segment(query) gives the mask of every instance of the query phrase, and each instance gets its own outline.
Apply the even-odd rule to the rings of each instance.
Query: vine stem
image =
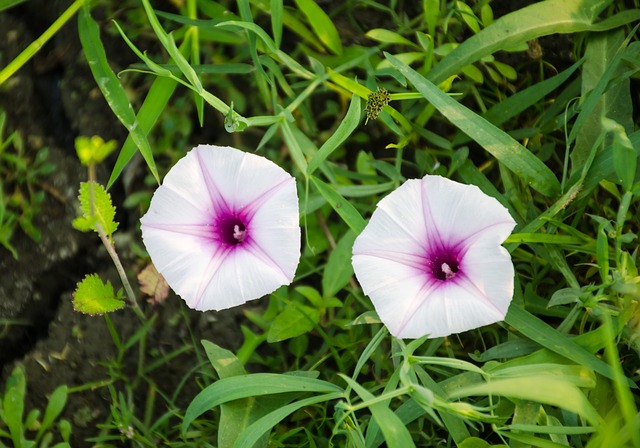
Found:
[[[146,318],[136,299],[136,296],[130,283],[124,268],[115,249],[115,245],[109,238],[105,231],[99,222],[95,222],[95,228],[101,240],[112,260],[125,290],[126,300],[127,304],[131,306],[136,314],[143,323],[146,319]],[[89,167],[89,189],[91,213],[94,214],[94,203],[95,165],[91,164]]]

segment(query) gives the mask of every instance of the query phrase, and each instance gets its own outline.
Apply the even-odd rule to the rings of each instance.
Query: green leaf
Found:
[[[580,113],[569,136],[568,143],[572,142],[575,137],[575,148],[571,151],[572,170],[578,170],[582,168],[591,150],[593,143],[605,129],[603,119],[607,118],[616,121],[627,131],[631,131],[633,127],[632,117],[633,113],[632,97],[630,89],[630,80],[626,78],[614,83],[609,82],[614,79],[621,76],[627,69],[624,64],[620,64],[626,46],[623,28],[605,33],[596,33],[589,36],[587,42],[581,80],[582,103]],[[606,140],[597,151],[610,143]]]
[[[44,416],[36,437],[36,441],[39,441],[42,436],[51,426],[55,420],[60,414],[66,405],[67,397],[67,385],[58,386],[51,395],[47,404]]]
[[[137,119],[144,133],[148,134],[164,110],[178,83],[173,79],[165,77],[158,77],[153,82],[137,114]],[[130,134],[121,149],[107,184],[107,189],[109,189],[117,179],[124,168],[138,150],[135,142]]]
[[[428,77],[431,82],[438,84],[451,76],[459,73],[462,68],[498,51],[511,48],[542,36],[558,33],[574,33],[584,31],[601,31],[616,28],[626,23],[630,23],[640,18],[640,10],[635,9],[624,11],[599,23],[594,23],[599,12],[609,4],[612,0],[547,0],[538,2],[501,17],[483,30],[466,40],[445,57],[429,72]]]
[[[282,38],[283,24],[283,0],[270,0],[270,5],[269,11],[271,15],[271,23],[275,46],[279,48],[281,43]]]
[[[28,0],[0,0],[0,12],[4,10],[18,5]]]
[[[330,186],[314,176],[310,176],[311,181],[321,194],[345,222],[356,234],[360,234],[366,225],[366,221],[362,217],[355,207]]]
[[[258,440],[276,425],[289,415],[298,410],[304,407],[328,401],[336,400],[341,398],[345,395],[339,391],[332,393],[306,398],[276,409],[267,414],[250,425],[238,438],[233,448],[255,447]]]
[[[22,446],[23,436],[23,425],[22,421],[24,410],[24,402],[26,390],[26,378],[24,369],[21,365],[17,365],[12,372],[6,384],[6,391],[2,403],[3,419],[9,430],[13,444],[16,447]]]
[[[338,374],[358,395],[363,401],[362,405],[366,405],[371,411],[373,417],[377,423],[381,432],[382,432],[386,441],[386,446],[390,448],[405,448],[416,447],[405,425],[400,419],[388,406],[388,404],[377,400],[375,396],[365,388],[355,381],[343,374]]]
[[[361,109],[361,99],[353,93],[349,107],[345,116],[338,127],[319,149],[317,153],[309,163],[307,169],[307,174],[311,175],[320,165],[328,157],[350,136],[357,127],[360,121]]]
[[[407,65],[388,53],[385,53],[386,58],[405,76],[428,101],[456,126],[484,148],[503,164],[521,178],[527,184],[544,195],[554,196],[560,192],[560,183],[551,170],[539,159],[514,139],[443,92],[436,86]]]
[[[611,144],[613,152],[613,159],[615,171],[619,182],[626,191],[631,191],[635,180],[637,161],[639,154],[632,144],[628,137],[624,127],[620,123],[605,117],[601,120],[605,131],[611,133],[613,137]],[[630,110],[626,118],[630,118],[632,114]],[[630,101],[630,95],[628,97]]]
[[[553,352],[561,355],[608,378],[613,379],[614,373],[611,367],[603,361],[594,355],[551,327],[543,321],[515,304],[512,304],[505,318],[505,322],[513,327],[525,336]],[[629,380],[630,384],[634,383]]]
[[[483,396],[496,395],[502,396],[512,399],[533,401],[537,403],[548,404],[568,410],[586,418],[591,423],[595,425],[603,421],[581,390],[570,382],[548,375],[542,374],[515,378],[501,379],[493,379],[489,382],[482,384],[461,387],[453,391],[450,395],[451,400],[465,397],[479,395]]]
[[[78,17],[78,30],[84,53],[94,77],[109,106],[121,122],[128,130],[131,137],[136,144],[157,182],[160,183],[151,148],[144,131],[140,126],[132,107],[123,88],[108,63],[105,51],[101,40],[98,26],[91,16],[89,4],[85,3]]]
[[[341,55],[343,50],[341,40],[337,30],[334,25],[330,17],[312,0],[295,0],[296,6],[302,11],[314,32],[327,48],[337,55]]]
[[[352,231],[348,231],[340,240],[330,254],[324,269],[322,279],[322,285],[323,297],[327,299],[331,298],[345,286],[353,275],[354,271],[351,263],[352,249],[356,234]]]
[[[112,204],[110,194],[99,184],[92,181],[89,182],[82,182],[80,186],[79,200],[81,205],[82,216],[75,219],[72,224],[77,229],[84,232],[93,230],[99,233],[98,224],[109,237],[116,231],[118,225],[115,221],[115,208]]]
[[[91,315],[100,315],[117,310],[123,307],[125,303],[120,292],[116,295],[112,286],[109,281],[105,284],[97,274],[91,274],[86,276],[78,285],[73,295],[73,304],[76,311]]]
[[[218,427],[218,447],[223,448],[232,447],[238,437],[246,428],[250,424],[255,420],[256,402],[255,398],[245,398],[229,402],[221,405],[220,421]],[[213,343],[206,340],[201,341],[208,359],[220,378],[227,378],[246,374],[244,367],[238,358],[231,352]],[[263,440],[259,446],[266,446],[267,440]]]
[[[320,316],[320,312],[318,309],[303,305],[291,304],[276,316],[269,330],[266,340],[270,343],[286,340],[309,332],[319,322]]]
[[[117,148],[117,142],[113,140],[106,142],[99,136],[88,137],[80,136],[75,139],[75,149],[82,165],[88,166],[94,164],[100,163],[110,155]]]
[[[210,409],[224,403],[238,399],[291,392],[314,392],[323,393],[342,392],[341,388],[331,383],[313,378],[281,374],[259,373],[258,374],[240,375],[222,379],[205,388],[195,397],[186,410],[182,426],[183,435],[194,419]]]
[[[385,43],[400,45],[405,45],[419,48],[415,43],[409,40],[397,33],[383,28],[376,28],[368,31],[365,36],[378,42]]]
[[[585,59],[581,59],[571,66],[559,74],[524,89],[499,102],[486,112],[483,117],[496,126],[501,124],[529,108],[535,104],[570,78],[573,74],[583,63]]]

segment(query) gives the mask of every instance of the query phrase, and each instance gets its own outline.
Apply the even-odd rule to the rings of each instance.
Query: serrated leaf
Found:
[[[106,142],[99,136],[88,137],[80,136],[75,139],[75,146],[76,152],[82,165],[88,166],[94,164],[100,163],[114,151],[117,146],[117,142],[113,140]]]
[[[110,194],[105,191],[104,187],[92,181],[89,182],[82,182],[79,191],[79,198],[81,205],[82,216],[74,220],[72,224],[75,228],[81,231],[88,231],[93,230],[98,232],[98,223],[109,237],[116,231],[118,225],[115,221],[115,208],[112,204]]]
[[[125,303],[120,292],[115,295],[113,287],[108,280],[105,284],[97,274],[89,274],[78,285],[76,290],[73,295],[73,304],[76,311],[91,315],[100,315],[117,310],[123,307]]]
[[[161,274],[157,270],[153,264],[148,264],[137,276],[140,286],[140,291],[149,296],[149,302],[160,303],[164,301],[168,295],[169,291],[169,285]]]

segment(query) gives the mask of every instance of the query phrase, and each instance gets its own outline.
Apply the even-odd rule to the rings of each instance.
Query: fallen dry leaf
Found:
[[[141,292],[149,296],[148,301],[151,303],[160,303],[165,300],[169,292],[169,286],[163,276],[158,272],[153,264],[148,264],[137,276],[140,286]]]

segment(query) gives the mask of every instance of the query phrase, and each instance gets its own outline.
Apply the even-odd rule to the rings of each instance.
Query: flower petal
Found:
[[[501,205],[496,199],[485,194],[476,186],[463,184],[438,176],[426,176],[422,180],[422,203],[425,213],[444,243],[457,244],[462,240],[482,238],[488,238],[496,244],[501,244],[509,235],[515,226],[515,222],[506,208]]]
[[[213,256],[208,271],[203,277],[206,281],[201,284],[196,296],[198,300],[189,306],[202,311],[227,309],[261,297],[274,291],[281,286],[291,283],[292,278],[287,277],[267,259],[242,246],[232,249],[225,254],[222,261]]]
[[[365,229],[356,239],[353,249],[354,255],[367,253],[375,248],[375,252],[386,251],[395,253],[414,254],[422,253],[426,243],[426,230],[423,215],[419,206],[421,199],[421,180],[413,179],[406,182],[379,202],[374,215]]]
[[[292,179],[290,175],[277,165],[264,157],[238,150],[234,148],[209,145],[200,145],[192,151],[196,156],[202,168],[206,180],[212,190],[218,192],[231,207],[237,210],[242,209],[279,183]]]
[[[274,271],[280,271],[288,281],[287,284],[292,281],[301,255],[301,232],[299,224],[299,214],[298,201],[295,181],[291,178],[267,198],[259,200],[264,201],[252,217],[249,230],[252,244],[249,248],[254,254],[260,252],[266,256],[272,265]],[[249,203],[248,208],[253,208],[253,204]]]
[[[264,158],[228,147],[201,145],[190,152],[173,167],[153,196],[149,211],[141,220],[144,243],[154,264],[177,294],[181,296],[190,307],[202,310],[229,308],[260,297],[293,280],[300,256],[300,234],[298,205],[295,180],[281,168]],[[246,224],[246,238],[234,245],[212,233],[213,229],[220,233],[219,221],[226,216],[235,217]]]
[[[366,227],[354,243],[352,260],[356,276],[364,291],[370,298],[379,316],[394,336],[403,338],[438,337],[469,330],[502,320],[506,313],[513,294],[513,266],[508,252],[500,246],[516,224],[507,211],[493,198],[487,196],[476,187],[457,183],[438,176],[426,176],[422,179],[408,181],[380,202]],[[450,276],[438,275],[439,264],[450,261],[454,271],[449,270]]]

